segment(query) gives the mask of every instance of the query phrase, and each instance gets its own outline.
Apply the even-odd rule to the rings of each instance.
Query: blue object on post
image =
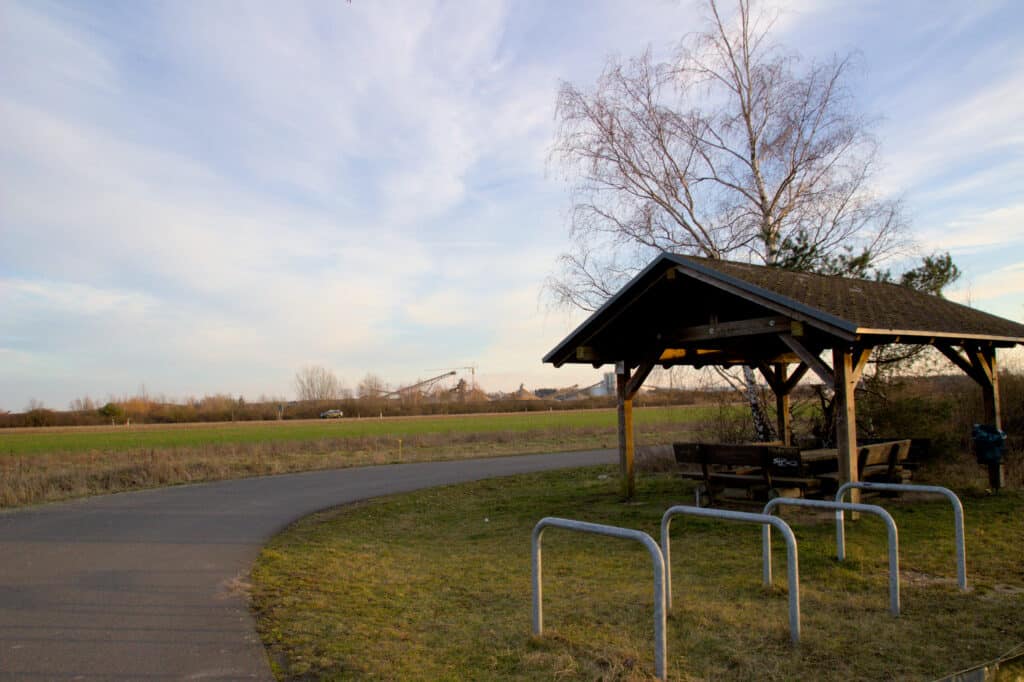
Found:
[[[998,464],[1002,462],[1006,440],[1006,433],[992,425],[984,424],[974,424],[972,430],[972,436],[976,457],[979,464]]]

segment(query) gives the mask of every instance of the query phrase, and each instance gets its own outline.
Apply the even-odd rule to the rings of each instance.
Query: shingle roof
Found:
[[[762,266],[692,257],[668,256],[683,263],[691,263],[743,282],[797,304],[849,323],[849,328],[857,333],[891,333],[910,332],[920,335],[1000,337],[1024,342],[1024,325],[934,295],[926,294],[898,284],[797,272]]]
[[[955,343],[967,340],[1009,345],[1024,343],[1024,325],[895,284],[864,280],[802,273],[761,266],[663,253],[543,358],[557,366],[567,362],[587,362],[592,348],[598,362],[617,361],[649,355],[681,328],[707,323],[709,314],[719,317],[720,321],[748,319],[768,314],[782,315],[811,326],[823,344],[830,338],[851,340],[857,337],[870,344],[888,343],[898,336],[902,342],[929,343],[938,338]]]

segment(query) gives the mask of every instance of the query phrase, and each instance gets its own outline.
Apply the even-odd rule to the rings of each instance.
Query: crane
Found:
[[[426,371],[440,371],[451,370],[451,374],[455,374],[455,370],[469,370],[471,374],[470,388],[475,391],[477,387],[475,379],[475,373],[477,369],[477,364],[475,362],[469,366],[450,368],[438,368]]]
[[[435,383],[447,377],[456,375],[456,370],[451,370],[444,373],[416,383],[406,386],[397,389],[383,394],[379,397],[386,398],[410,392],[419,388],[427,388],[431,386]]]

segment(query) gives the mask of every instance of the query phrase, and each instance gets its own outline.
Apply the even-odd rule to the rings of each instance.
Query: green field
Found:
[[[452,434],[509,432],[517,433],[558,429],[614,428],[616,421],[615,410],[529,412],[517,413],[398,418],[249,422],[203,424],[21,429],[0,433],[0,454],[23,455],[58,452],[118,451],[147,449],[194,448],[208,445],[229,444],[306,442],[329,439],[372,438],[405,438],[427,434]],[[634,413],[638,429],[652,424],[691,423],[700,420],[715,408],[699,407],[638,408]]]
[[[102,427],[59,427],[0,431],[0,508],[60,500],[69,498],[195,482],[333,468],[606,448],[617,445],[616,412],[607,409],[401,418],[181,424]],[[715,407],[660,407],[635,410],[635,429],[638,445],[657,444],[692,438],[719,413]]]

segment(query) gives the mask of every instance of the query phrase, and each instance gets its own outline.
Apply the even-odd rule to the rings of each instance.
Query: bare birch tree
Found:
[[[551,155],[573,181],[572,249],[560,257],[560,269],[547,283],[557,302],[594,310],[660,251],[742,261],[829,274],[864,276],[903,245],[906,224],[900,200],[879,195],[874,186],[878,146],[871,132],[871,120],[859,112],[847,86],[851,65],[849,57],[814,63],[771,42],[772,15],[752,11],[750,0],[738,0],[734,17],[722,14],[717,0],[708,0],[706,30],[683,38],[673,59],[658,62],[649,50],[626,62],[610,58],[594,89],[584,90],[566,82],[560,86],[556,111],[559,127]],[[770,426],[755,404],[753,370],[746,368],[746,388],[760,436],[767,437]]]
[[[560,300],[593,310],[643,264],[661,250],[838,274],[861,274],[901,244],[905,223],[899,200],[880,197],[873,189],[878,147],[868,118],[859,113],[846,85],[850,68],[849,58],[813,63],[770,43],[771,17],[752,13],[749,0],[738,0],[736,17],[723,17],[715,0],[710,0],[707,30],[685,37],[671,61],[656,62],[650,50],[626,63],[611,58],[593,91],[562,83],[557,100],[558,133],[552,154],[573,180],[572,252],[562,256],[562,272],[550,282]]]

